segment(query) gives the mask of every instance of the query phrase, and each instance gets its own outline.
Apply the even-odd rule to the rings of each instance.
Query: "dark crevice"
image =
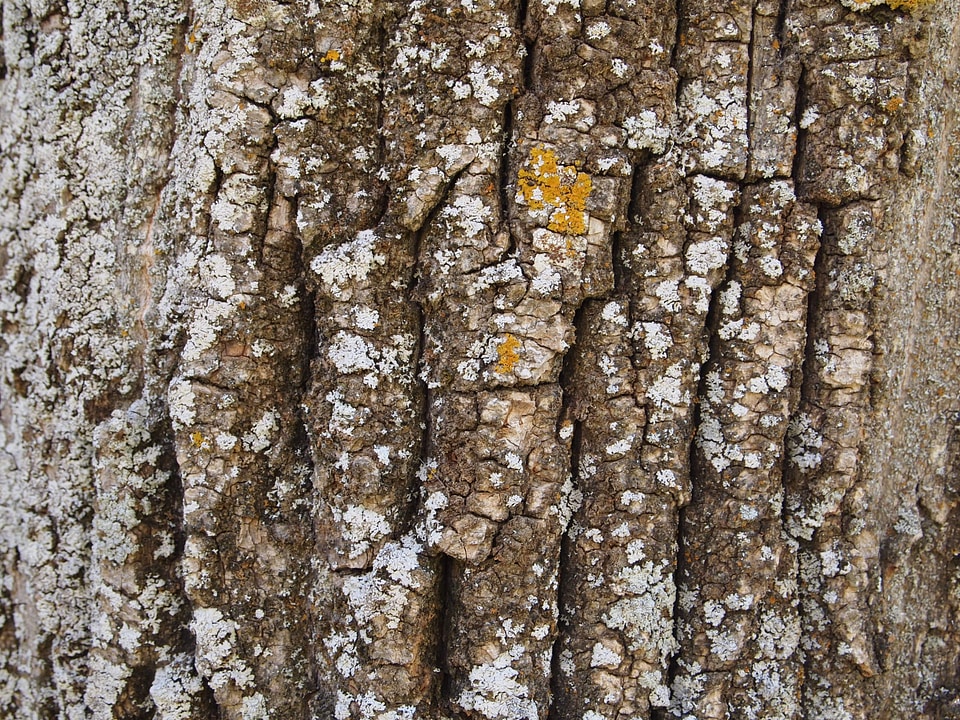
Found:
[[[628,209],[628,216],[629,222],[636,224],[641,224],[643,215],[641,205],[644,187],[644,170],[646,163],[635,163],[632,170],[630,194]]]
[[[569,474],[573,492],[579,489],[579,471],[582,443],[582,410],[578,407],[577,388],[577,356],[580,351],[579,345],[586,333],[587,303],[582,303],[576,312],[574,319],[575,338],[564,359],[560,377],[560,384],[562,392],[562,406],[559,423],[572,422],[573,432],[570,443]],[[561,640],[568,615],[566,597],[574,594],[568,587],[570,580],[568,576],[570,568],[571,542],[568,523],[560,539],[560,551],[557,574],[557,598],[558,624],[552,649],[550,685],[552,698],[548,718],[552,720],[559,718],[562,708],[558,707],[557,699],[562,697],[560,662],[563,645]]]
[[[220,194],[226,176],[219,164],[214,163],[214,179],[208,194],[209,204],[206,209],[207,221],[204,236],[208,243],[213,234],[214,230],[214,223],[212,211],[213,206]]]
[[[683,29],[683,0],[676,0],[674,13],[676,20],[674,30],[675,34],[670,57],[669,67],[678,72],[678,78],[681,80],[678,68],[679,54]],[[680,95],[681,82],[677,82],[677,93],[676,98],[678,108]]]
[[[758,14],[754,11],[751,16],[750,33],[746,43],[748,56],[747,67],[745,108],[746,112],[746,140],[747,164],[750,165],[753,154],[751,146],[751,130],[754,126],[754,114],[753,107],[755,80],[754,75],[754,65],[757,60],[757,53],[754,44]]]
[[[510,233],[511,242],[510,255],[514,252],[516,243],[512,231],[513,209],[511,187],[510,157],[516,146],[513,137],[517,112],[515,98],[505,105],[501,134],[502,134],[502,142],[498,174],[498,185],[501,221]]]
[[[807,136],[807,132],[800,123],[807,105],[806,89],[807,85],[807,70],[805,65],[801,65],[800,74],[797,81],[797,92],[794,107],[794,112],[791,121],[793,125],[797,130],[797,141],[791,171],[791,177],[794,183],[796,195],[801,198],[800,188],[802,177]]]
[[[817,371],[816,347],[817,334],[814,330],[814,324],[820,315],[827,280],[825,240],[822,233],[814,262],[814,286],[807,295],[807,308],[805,322],[805,339],[804,354],[801,370],[800,396],[795,409],[788,422],[788,426],[815,398],[815,386]],[[790,489],[788,485],[793,474],[789,468],[789,431],[784,437],[781,465],[781,482],[784,492],[784,502],[781,508],[781,528],[785,529],[790,512],[786,502]],[[801,599],[806,593],[806,587],[800,569],[800,552],[811,543],[797,537],[798,547],[795,579],[797,600]],[[808,678],[813,676],[811,663],[816,662],[816,658],[808,655],[802,663],[803,669],[800,681],[800,698],[806,698]],[[807,625],[804,610],[804,603],[800,602],[797,609],[802,629]],[[824,209],[818,206],[818,219],[824,228]]]
[[[813,385],[816,375],[816,352],[815,347],[817,335],[814,331],[813,323],[819,315],[822,302],[825,292],[825,288],[827,277],[825,244],[822,234],[814,262],[813,269],[815,279],[813,287],[807,295],[807,308],[805,322],[805,339],[804,356],[801,368],[801,380],[800,397],[796,414],[804,403],[812,399],[814,394]],[[818,207],[818,218],[823,226],[823,209]]]
[[[569,622],[567,607],[566,596],[574,594],[568,590],[570,563],[572,541],[567,527],[560,538],[560,551],[557,578],[557,600],[558,622],[551,655],[551,674],[550,678],[551,698],[548,720],[560,720],[564,709],[557,701],[563,696],[561,662],[563,647],[561,639]],[[570,476],[575,490],[579,488],[579,468],[582,444],[582,421],[572,419],[573,425],[570,452]],[[563,402],[567,402],[569,395],[565,390]]]
[[[381,23],[375,30],[378,53],[379,68],[376,107],[376,123],[378,144],[376,154],[376,166],[383,172],[388,155],[386,132],[384,127],[387,78],[386,56],[387,52],[388,38],[387,27]],[[388,181],[381,181],[380,195],[375,217],[374,226],[378,225],[387,214],[390,198]]]
[[[0,3],[0,81],[5,80],[8,73],[8,68],[6,60],[6,55],[4,51],[4,39],[3,22],[4,8],[3,3]]]
[[[174,538],[175,551],[167,560],[169,571],[165,579],[171,592],[178,597],[181,610],[171,626],[176,637],[170,638],[170,644],[180,653],[194,659],[196,651],[196,639],[189,625],[194,609],[192,600],[184,588],[180,567],[185,554],[185,547],[188,533],[186,527],[183,509],[185,504],[184,486],[175,447],[175,433],[166,403],[158,403],[162,415],[157,423],[152,441],[162,449],[162,454],[158,462],[158,468],[168,472],[167,492],[168,498],[162,505],[171,509],[169,521]],[[202,689],[197,700],[202,710],[206,710],[212,718],[217,707],[213,692],[202,675],[197,672],[202,682]]]
[[[297,275],[295,286],[301,298],[300,307],[300,321],[303,350],[299,371],[300,382],[298,387],[295,408],[297,418],[293,445],[296,453],[306,465],[312,478],[314,463],[305,401],[309,394],[313,380],[311,366],[317,356],[319,343],[316,322],[316,302],[315,293],[309,287],[307,276],[307,263],[302,238],[298,232],[293,232],[293,240],[296,245],[295,260]],[[291,200],[291,215],[296,218],[298,210],[298,199],[295,195]],[[304,490],[309,494],[310,488],[305,486]]]
[[[787,47],[786,38],[787,32],[786,23],[790,7],[790,0],[780,0],[774,33],[775,39],[779,46],[778,49],[780,60],[785,56]]]
[[[516,24],[522,33],[525,28],[529,10],[529,0],[518,0],[517,7],[517,11]]]
[[[422,271],[421,257],[426,238],[435,221],[446,205],[450,194],[459,180],[468,170],[470,166],[468,165],[450,177],[434,205],[430,210],[419,229],[413,233],[412,261],[414,269],[409,279],[407,289],[408,296],[415,302],[419,303],[423,292],[422,286],[425,280]]]
[[[452,672],[448,655],[452,631],[452,609],[456,600],[453,579],[456,561],[448,556],[442,554],[438,562],[438,625],[439,629],[435,665],[438,674],[436,706],[443,708],[444,713],[452,718],[462,717],[450,699],[454,693]]]
[[[521,92],[536,92],[536,70],[537,52],[536,39],[533,33],[533,29],[529,27],[529,13],[528,0],[518,0],[516,25],[523,39],[525,51],[524,55],[521,80],[522,84]]]
[[[256,254],[256,267],[267,268],[271,267],[265,261],[267,237],[271,232],[270,217],[277,203],[277,195],[276,180],[277,176],[276,169],[272,161],[268,161],[268,172],[263,185],[264,196],[267,200],[264,215],[263,233],[256,233],[253,250]],[[277,135],[273,133],[271,142],[267,149],[266,157],[269,158],[278,145]]]
[[[421,232],[415,232],[411,238],[411,254],[413,264],[407,286],[407,301],[416,317],[417,331],[417,342],[413,363],[418,401],[418,422],[420,434],[414,453],[416,459],[411,466],[411,476],[408,482],[405,511],[399,515],[399,534],[407,533],[412,530],[422,509],[421,505],[423,499],[417,475],[425,466],[433,451],[431,440],[432,434],[432,426],[430,412],[432,405],[432,395],[424,376],[424,352],[426,345],[426,327],[424,307],[415,297],[416,269],[419,265],[418,260],[421,248],[422,236]]]
[[[535,38],[527,36],[528,18],[528,0],[520,0],[518,4],[516,25],[524,41],[524,56],[519,91],[505,107],[502,129],[502,145],[498,181],[502,223],[508,233],[509,245],[504,254],[505,257],[517,256],[518,242],[513,230],[513,211],[514,207],[511,181],[513,176],[511,169],[511,157],[517,147],[517,140],[515,136],[519,131],[517,125],[520,99],[527,93],[535,93],[535,72],[537,51]]]
[[[628,272],[623,259],[623,235],[621,231],[616,231],[611,234],[612,265],[612,269],[614,280],[614,288],[616,293],[621,294],[626,290]]]

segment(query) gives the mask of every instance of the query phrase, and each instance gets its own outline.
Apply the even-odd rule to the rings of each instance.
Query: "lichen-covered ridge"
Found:
[[[960,256],[956,240],[960,4],[839,0],[303,0],[217,0],[55,3],[5,1],[0,48],[0,718],[530,720],[951,718],[960,715],[957,552]]]

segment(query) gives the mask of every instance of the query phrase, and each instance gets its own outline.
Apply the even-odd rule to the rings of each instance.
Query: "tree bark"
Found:
[[[85,3],[3,0],[0,77],[0,514],[0,718],[516,720],[960,718],[960,243],[959,0],[297,0],[91,0]]]

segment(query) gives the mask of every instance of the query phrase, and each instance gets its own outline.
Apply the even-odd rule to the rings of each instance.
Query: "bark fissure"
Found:
[[[561,412],[558,419],[557,433],[564,423],[572,423],[572,433],[570,438],[568,476],[571,487],[568,492],[569,496],[583,495],[580,483],[580,469],[583,429],[583,411],[578,402],[576,357],[580,350],[579,343],[586,336],[588,319],[585,313],[585,305],[581,305],[575,314],[573,324],[575,339],[565,356],[560,376],[560,385],[562,389]],[[570,571],[571,555],[570,524],[573,520],[569,520],[560,537],[560,552],[557,573],[556,603],[557,613],[557,625],[551,650],[550,677],[551,699],[548,716],[549,720],[561,720],[567,711],[558,700],[565,694],[561,684],[561,669],[563,645],[561,639],[569,624],[573,620],[572,605],[577,602],[575,588],[570,586],[568,575]]]
[[[80,8],[1,7],[0,390],[0,537],[9,588],[0,589],[0,709],[21,716],[163,717],[522,720],[933,718],[957,715],[956,586],[956,402],[960,357],[945,339],[957,335],[956,93],[960,0],[923,9],[899,0],[448,0],[320,3],[160,0],[148,9],[95,0]]]

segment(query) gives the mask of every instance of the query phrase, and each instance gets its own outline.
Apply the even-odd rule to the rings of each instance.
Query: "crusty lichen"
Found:
[[[858,11],[868,10],[874,7],[885,4],[894,9],[901,9],[910,12],[914,12],[934,4],[936,0],[841,0],[842,4],[851,9]]]
[[[559,233],[584,234],[587,230],[586,202],[592,188],[591,176],[579,171],[574,165],[560,165],[556,152],[550,148],[539,146],[531,149],[529,162],[518,171],[518,199],[533,211],[549,210],[548,229]]]

